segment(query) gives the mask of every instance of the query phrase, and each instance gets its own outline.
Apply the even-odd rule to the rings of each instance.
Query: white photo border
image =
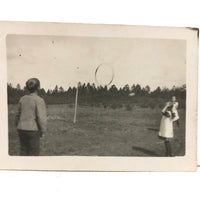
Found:
[[[0,114],[0,169],[17,170],[29,170],[82,171],[196,171],[197,167],[197,108],[198,70],[198,37],[199,31],[195,28],[156,27],[150,26],[138,26],[116,25],[88,24],[59,23],[31,22],[0,22],[0,99],[1,99]],[[43,156],[35,157],[9,156],[8,151],[8,116],[7,93],[7,66],[6,43],[6,36],[10,34],[21,35],[68,36],[103,37],[138,38],[165,39],[177,39],[186,40],[186,71],[187,69],[186,84],[187,89],[186,96],[186,142],[185,140],[186,147],[185,156],[181,157],[128,157],[84,156]]]

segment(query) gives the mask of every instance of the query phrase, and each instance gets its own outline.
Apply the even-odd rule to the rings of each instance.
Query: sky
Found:
[[[65,90],[70,86],[75,86],[79,81],[83,83],[94,83],[104,85],[113,78],[112,84],[114,84],[118,87],[122,87],[126,84],[132,85],[137,84],[143,86],[149,85],[152,90],[159,86],[171,88],[174,86],[180,86],[186,83],[186,41],[181,40],[130,38],[112,38],[90,37],[53,36],[19,35],[8,35],[6,40],[7,52],[7,64],[8,82],[15,86],[19,83],[23,87],[28,79],[34,77],[39,79],[41,83],[41,87],[45,89],[54,89],[55,85],[62,86]],[[97,79],[95,79],[95,70],[99,67]]]

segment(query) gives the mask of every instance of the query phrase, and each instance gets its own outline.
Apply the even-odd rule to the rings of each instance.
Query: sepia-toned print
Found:
[[[186,41],[182,40],[127,38],[68,37],[30,36],[18,36],[7,35],[8,76],[9,131],[9,155],[50,155],[109,156],[185,156],[185,122],[186,100]]]
[[[0,41],[0,62],[1,68],[0,82],[2,102],[0,116],[1,125],[0,144],[0,169],[95,171],[195,171],[197,166],[197,78],[198,48],[198,29],[194,28],[157,27],[114,25],[43,23],[14,22],[1,22]]]

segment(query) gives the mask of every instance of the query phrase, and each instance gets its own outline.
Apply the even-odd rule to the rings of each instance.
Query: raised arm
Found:
[[[163,111],[161,111],[163,115],[166,111],[170,103],[168,101],[165,106],[162,110]]]
[[[37,100],[36,109],[36,115],[38,127],[41,132],[42,133],[46,132],[47,126],[47,118],[46,111],[46,107],[45,103],[43,99],[42,99],[38,101]]]

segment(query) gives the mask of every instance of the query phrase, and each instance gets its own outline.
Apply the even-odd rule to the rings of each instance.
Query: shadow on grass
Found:
[[[163,156],[158,154],[155,152],[141,147],[133,146],[132,147],[133,150],[137,150],[142,152],[148,155],[153,156],[159,157],[163,157]]]

